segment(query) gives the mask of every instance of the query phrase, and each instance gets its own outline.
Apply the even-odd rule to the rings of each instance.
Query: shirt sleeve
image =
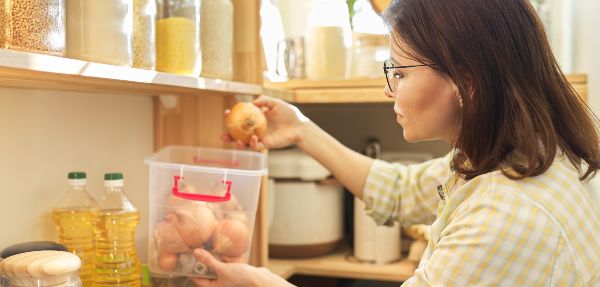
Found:
[[[547,285],[551,280],[556,255],[565,254],[560,232],[547,215],[531,203],[514,193],[490,191],[485,195],[465,203],[449,220],[448,225],[443,228],[438,242],[432,243],[436,246],[425,264],[417,269],[414,276],[404,283],[402,287],[419,286],[534,286]]]
[[[452,157],[452,152],[444,157],[431,160],[420,164],[406,165],[398,163],[390,163],[376,159],[372,165],[363,192],[363,198],[366,213],[373,218],[378,225],[392,225],[395,220],[403,225],[412,224],[430,224],[435,220],[437,207],[440,200],[436,187],[440,185],[448,178],[450,171],[450,161]]]

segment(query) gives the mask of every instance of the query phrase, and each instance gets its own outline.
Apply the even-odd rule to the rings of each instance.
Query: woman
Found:
[[[445,157],[417,165],[407,166],[370,159],[345,147],[301,115],[297,109],[281,101],[264,97],[258,99],[254,104],[268,109],[269,131],[261,140],[254,138],[249,146],[254,149],[277,148],[295,144],[324,165],[356,196],[364,201],[371,216],[380,224],[431,223],[431,240],[414,276],[405,282],[405,286],[499,286],[600,286],[600,211],[598,201],[583,183],[594,176],[600,165],[600,147],[594,117],[567,82],[552,54],[539,19],[527,0],[488,0],[484,1],[448,0],[395,0],[383,15],[391,30],[391,59],[385,62],[384,68],[388,82],[384,94],[395,100],[394,110],[408,142],[441,139],[451,144],[455,150]],[[203,251],[197,250],[198,259],[216,270],[220,277],[216,281],[196,280],[198,286],[285,286],[289,284],[266,270],[242,265],[220,263]]]

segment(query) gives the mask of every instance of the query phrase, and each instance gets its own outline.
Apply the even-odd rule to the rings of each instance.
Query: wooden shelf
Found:
[[[349,258],[350,248],[344,247],[331,254],[319,257],[304,259],[269,259],[268,268],[273,272],[286,279],[294,275],[305,275],[329,277],[375,280],[401,282],[405,281],[412,276],[418,263],[405,260],[383,265],[376,265],[356,262]]]
[[[386,84],[385,78],[374,78],[370,79],[358,79],[327,81],[295,80],[283,82],[265,82],[264,86],[270,89],[290,92],[287,94],[281,92],[277,96],[291,103],[304,104],[345,103],[384,103],[393,102],[393,100],[385,97],[383,91]],[[584,101],[587,101],[587,75],[576,74],[566,76]]]
[[[0,49],[0,86],[5,87],[79,91],[88,92],[103,92],[151,95],[166,94],[189,95],[207,94],[254,95],[266,94],[283,97],[285,93],[278,95],[276,91],[265,89],[260,85],[214,79],[178,75],[147,70],[124,67],[95,63],[60,57],[51,56],[4,49]]]
[[[345,80],[323,81],[299,80],[292,80],[285,82],[265,82],[264,87],[275,90],[289,91],[291,94],[280,94],[280,98],[293,103],[309,104],[326,103],[388,103],[394,101],[384,96],[383,92],[386,82],[384,78],[374,78],[372,79],[359,79]]]

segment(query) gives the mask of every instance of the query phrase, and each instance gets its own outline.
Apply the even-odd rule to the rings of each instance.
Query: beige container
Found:
[[[401,244],[402,238],[400,225],[396,222],[392,227],[384,226],[377,226],[374,221],[365,211],[365,205],[361,200],[355,199],[354,212],[354,257],[359,260],[369,263],[378,264],[384,264],[396,261],[401,258]],[[394,152],[392,153],[384,153],[379,157],[383,160],[390,162],[399,162],[405,164],[410,164],[422,162],[433,158],[428,154]]]
[[[81,263],[80,259],[75,255],[69,252],[48,250],[42,251],[35,251],[18,254],[7,258],[0,262],[0,273],[5,280],[9,287],[80,287],[82,286],[78,273]]]
[[[271,197],[269,205],[273,208],[272,221],[269,227],[269,252],[271,256],[293,258],[319,256],[333,251],[343,239],[343,208],[344,190],[336,180],[328,179],[330,172],[309,156],[298,150],[270,151],[269,160],[269,172],[271,177],[275,178],[273,190],[269,193]]]
[[[344,45],[344,29],[340,26],[318,26],[309,28],[306,41],[306,75],[308,79],[320,80],[344,79],[346,74],[348,48]]]
[[[65,52],[66,33],[65,30],[65,4],[64,0],[5,0],[0,3],[0,48],[5,48],[30,52],[46,54],[58,56],[63,56]]]
[[[94,62],[130,67],[133,63],[132,42],[133,12],[133,0],[67,0],[67,57],[74,58]]]
[[[202,58],[202,77],[215,78],[225,80],[233,80],[233,5],[230,0],[202,0],[201,7],[200,25]]]
[[[343,239],[343,203],[344,191],[341,185],[334,181],[309,182],[295,181],[276,181],[274,189],[274,204],[273,223],[269,229],[269,251],[271,256],[295,258],[317,256],[326,254],[334,250]]]

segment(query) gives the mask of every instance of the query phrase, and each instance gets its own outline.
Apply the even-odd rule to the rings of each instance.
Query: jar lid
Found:
[[[69,273],[78,270],[81,265],[81,261],[78,256],[68,252],[52,250],[45,250],[41,251],[33,251],[14,255],[5,259],[0,262],[0,274],[13,278],[34,278],[49,277]]]

